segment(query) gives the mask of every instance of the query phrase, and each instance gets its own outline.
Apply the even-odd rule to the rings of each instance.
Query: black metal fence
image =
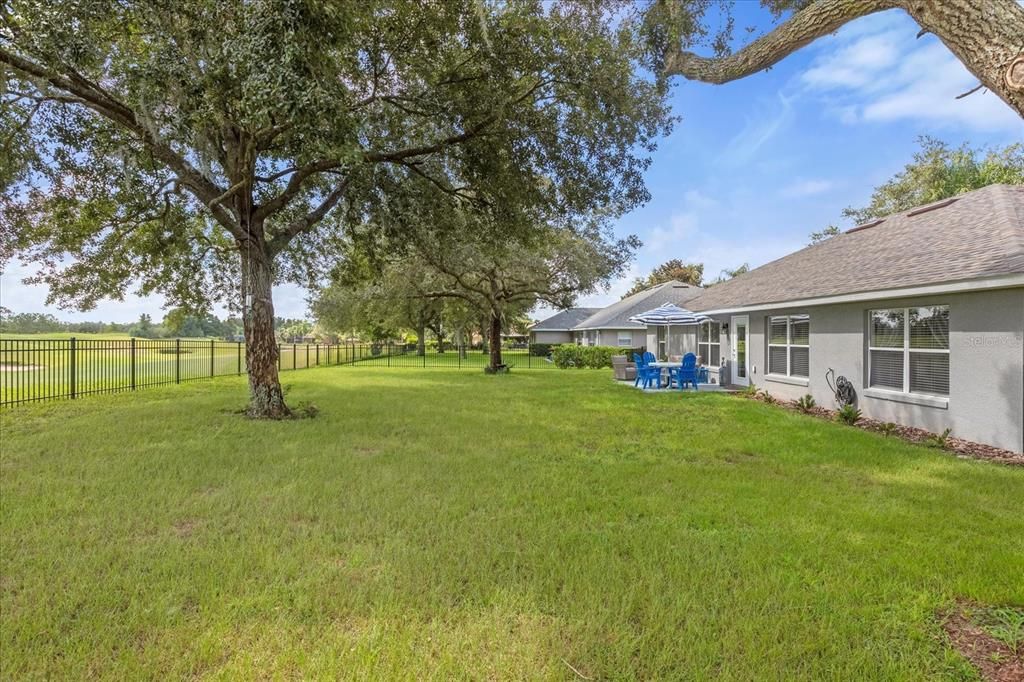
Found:
[[[137,390],[149,386],[186,382],[226,375],[242,375],[245,371],[245,348],[242,342],[184,339],[0,339],[0,406],[64,398],[72,399],[92,394]],[[283,371],[334,365],[425,368],[482,369],[489,363],[489,354],[479,348],[452,345],[430,346],[420,355],[415,344],[315,343],[281,343],[279,347],[279,369]],[[548,358],[531,353],[548,349],[517,346],[503,349],[503,363],[516,368],[540,369],[554,366]]]

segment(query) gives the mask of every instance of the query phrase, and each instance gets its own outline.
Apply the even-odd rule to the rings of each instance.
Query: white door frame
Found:
[[[750,386],[750,324],[748,315],[737,315],[730,318],[730,356],[731,360],[730,375],[730,383],[741,386]],[[745,349],[744,358],[743,376],[740,376],[738,359],[737,334],[738,325],[742,325],[745,329],[744,342]]]

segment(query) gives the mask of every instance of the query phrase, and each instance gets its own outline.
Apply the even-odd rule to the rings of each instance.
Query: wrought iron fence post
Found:
[[[391,365],[391,344],[390,340],[387,344],[386,352],[387,356],[387,366],[390,367]]]
[[[293,357],[293,369],[294,371],[297,367],[297,344],[293,342],[293,347],[292,351]]]
[[[318,341],[316,344],[316,349],[315,360],[316,366],[320,366],[320,349]]]
[[[242,342],[238,341],[237,344],[237,374],[241,376],[242,370]]]
[[[77,346],[75,337],[71,337],[69,349],[70,349],[70,396],[72,399],[76,399],[77,387],[76,377],[77,373],[77,361],[76,352]]]
[[[180,337],[174,341],[176,342],[175,351],[176,376],[175,383],[180,383],[180,375],[181,353],[181,342]]]
[[[130,363],[131,390],[136,390],[136,338],[131,336],[130,343],[130,350],[131,354]]]
[[[309,345],[307,342],[305,345],[305,350],[306,358],[305,367],[309,369]]]
[[[528,368],[531,368],[532,358],[532,346],[528,341],[527,348],[527,360]]]
[[[215,343],[213,339],[211,339],[210,344],[210,378],[214,377],[214,343]]]

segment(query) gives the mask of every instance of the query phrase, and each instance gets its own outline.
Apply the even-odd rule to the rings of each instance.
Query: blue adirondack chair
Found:
[[[636,378],[633,386],[642,386],[642,388],[649,388],[652,384],[657,388],[660,384],[660,368],[650,367],[648,363],[654,359],[653,354],[645,353],[642,355],[634,353],[634,358],[636,365]]]
[[[686,384],[692,384],[694,390],[698,390],[698,385],[699,373],[696,364],[696,356],[692,353],[688,353],[683,357],[681,367],[670,369],[670,385],[674,385],[681,390],[685,388]]]

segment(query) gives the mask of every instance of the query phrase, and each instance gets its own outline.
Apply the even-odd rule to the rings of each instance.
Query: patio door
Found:
[[[731,367],[731,383],[736,385],[749,386],[749,357],[748,350],[749,328],[749,316],[732,316],[730,327]]]

